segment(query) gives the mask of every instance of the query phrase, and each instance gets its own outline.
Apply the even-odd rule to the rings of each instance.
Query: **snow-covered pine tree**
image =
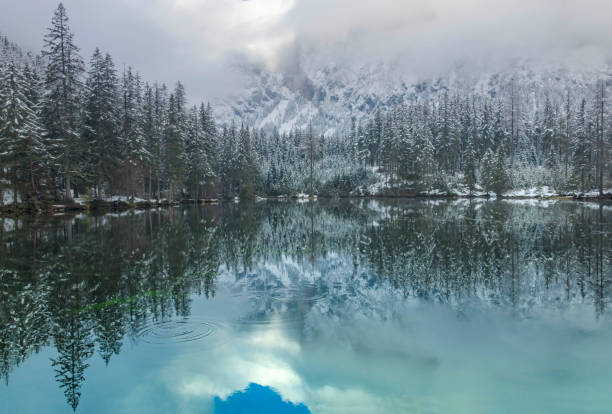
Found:
[[[165,175],[167,179],[168,187],[168,198],[171,202],[177,193],[182,191],[182,186],[185,169],[185,157],[184,142],[181,131],[179,107],[177,105],[173,93],[168,100],[168,117],[164,137],[164,153],[165,157],[164,162]]]
[[[203,142],[204,133],[202,129],[202,124],[198,116],[198,108],[194,105],[189,111],[186,123],[186,133],[185,146],[187,163],[186,164],[186,186],[192,198],[197,199],[201,198],[203,191],[203,187],[213,174],[209,164],[208,159]]]
[[[357,128],[357,138],[356,142],[357,146],[357,159],[364,167],[371,156],[370,149],[368,144],[368,140],[367,133],[360,123]]]
[[[117,114],[118,95],[117,90],[117,77],[114,65],[110,55],[103,56],[97,47],[90,61],[90,68],[86,83],[87,87],[82,135],[87,145],[87,161],[91,167],[92,182],[97,197],[102,197],[103,188],[106,184],[110,184],[111,177],[118,167],[120,160],[120,143],[118,137],[119,132]]]
[[[153,155],[152,158],[152,168],[156,183],[156,195],[157,199],[161,199],[162,182],[167,182],[165,172],[166,174],[166,131],[168,120],[168,104],[167,87],[164,85],[154,84],[154,91],[153,126],[153,134],[150,139],[151,150]]]
[[[505,144],[508,140],[509,132],[505,125],[503,109],[503,104],[501,100],[497,99],[494,105],[495,105],[493,113],[494,118],[493,121],[493,135],[491,148],[493,152],[496,152],[500,146]]]
[[[583,98],[575,117],[575,129],[571,141],[571,146],[573,165],[572,177],[571,182],[574,183],[574,187],[579,189],[582,192],[589,190],[590,179],[589,181],[591,165],[591,157],[592,151],[590,138],[588,134],[586,99]]]
[[[122,141],[122,154],[125,172],[126,177],[123,177],[125,184],[125,189],[132,198],[137,194],[137,189],[140,183],[144,189],[144,181],[145,167],[150,157],[143,130],[142,101],[142,86],[140,80],[140,76],[133,74],[130,67],[123,75],[122,92],[121,131]]]
[[[484,190],[488,193],[494,191],[495,159],[495,155],[491,148],[488,148],[483,157],[481,170],[480,174],[480,178],[481,184]]]
[[[387,185],[392,180],[390,180],[394,173],[394,168],[396,157],[394,149],[395,146],[393,130],[393,123],[391,115],[387,115],[384,122],[380,150],[380,161],[387,177]]]
[[[464,170],[464,179],[465,183],[471,195],[475,189],[476,183],[476,154],[474,140],[470,135],[466,148],[464,158],[465,167]]]
[[[502,145],[498,150],[495,157],[493,169],[492,182],[492,188],[495,192],[498,197],[502,196],[505,191],[509,189],[510,185],[510,178],[506,170],[506,164],[505,151]]]
[[[432,142],[432,137],[431,130],[426,126],[421,126],[415,137],[415,167],[414,172],[415,176],[419,178],[426,189],[430,191],[433,180],[433,175],[435,167],[434,152],[434,148]]]
[[[607,105],[606,100],[606,83],[602,78],[596,83],[596,88],[594,104],[595,108],[594,108],[596,131],[596,150],[597,156],[596,173],[597,177],[596,178],[599,195],[603,197],[604,191],[604,178],[607,174],[606,168],[607,162],[606,136],[608,132],[608,127],[606,123],[606,109]]]
[[[153,171],[155,163],[156,154],[155,145],[155,133],[154,90],[147,82],[145,82],[143,95],[142,116],[142,128],[145,139],[146,149],[149,155],[145,167],[146,167],[145,176],[146,174],[145,193],[149,199],[153,197]]]
[[[206,106],[202,103],[199,109],[199,120],[202,132],[202,140],[201,144],[203,153],[209,165],[211,176],[207,179],[211,182],[213,181],[215,176],[219,174],[218,151],[217,129],[215,124],[213,111],[209,102]]]
[[[314,194],[314,164],[317,152],[317,144],[315,134],[313,130],[312,123],[309,123],[308,128],[304,136],[302,150],[305,155],[305,160],[308,165],[308,169],[309,173],[308,182],[309,193],[312,197]]]
[[[13,189],[13,203],[18,202],[18,194],[23,195],[22,200],[35,200],[37,195],[37,184],[43,174],[47,171],[50,158],[43,141],[43,129],[34,105],[28,98],[29,87],[21,68],[11,61],[2,72],[2,76],[0,84],[1,91],[0,112],[0,159],[10,178]]]
[[[248,128],[242,125],[239,133],[236,165],[237,171],[237,177],[239,188],[239,194],[242,199],[252,199],[255,195],[260,183],[260,175],[258,166],[256,165],[252,147],[250,133]]]
[[[220,168],[223,191],[223,196],[226,198],[234,197],[235,193],[235,189],[237,169],[237,133],[235,124],[233,121],[228,128],[224,128],[221,140],[221,147]]]
[[[45,93],[43,101],[43,121],[48,134],[48,148],[54,156],[57,169],[64,177],[65,196],[68,200],[72,199],[71,187],[73,177],[77,177],[80,173],[79,163],[81,159],[80,148],[80,113],[83,88],[82,75],[84,71],[84,63],[74,42],[74,37],[68,25],[68,19],[64,5],[60,3],[54,13],[51,24],[44,39],[45,44],[41,55],[47,60],[45,72]]]

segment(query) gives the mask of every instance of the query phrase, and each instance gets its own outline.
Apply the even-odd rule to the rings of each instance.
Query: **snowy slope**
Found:
[[[547,94],[555,101],[562,101],[569,88],[574,96],[587,96],[595,81],[603,77],[610,79],[612,75],[612,64],[572,66],[518,62],[499,71],[469,69],[464,66],[458,66],[447,72],[445,76],[421,80],[411,77],[408,70],[388,62],[382,62],[354,65],[322,62],[313,57],[301,56],[298,63],[286,70],[270,71],[256,65],[241,64],[240,70],[245,77],[245,89],[241,94],[216,101],[215,112],[221,123],[240,119],[253,126],[269,130],[276,126],[283,133],[295,127],[304,128],[310,120],[318,131],[327,135],[345,131],[349,128],[352,116],[358,121],[371,117],[378,110],[384,111],[395,104],[417,99],[425,99],[446,90],[468,94],[475,92],[503,98],[507,97],[512,77],[517,79],[522,109],[528,116],[542,105]]]

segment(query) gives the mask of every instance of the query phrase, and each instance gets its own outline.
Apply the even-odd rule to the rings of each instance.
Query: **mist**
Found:
[[[183,80],[191,99],[204,100],[237,92],[242,86],[237,62],[258,63],[270,70],[286,70],[293,67],[297,55],[303,63],[314,65],[330,64],[357,65],[384,60],[394,61],[408,76],[425,77],[437,75],[458,64],[469,65],[475,69],[501,67],[519,58],[549,64],[600,66],[609,62],[612,52],[612,26],[609,21],[612,10],[612,2],[604,0],[467,0],[459,2],[451,0],[381,0],[374,2],[358,2],[347,0],[226,0],[110,0],[105,2],[66,0],[65,4],[76,39],[86,62],[96,46],[112,54],[118,67],[128,65],[141,72],[144,78],[173,84],[177,79]],[[41,50],[43,36],[57,4],[56,0],[4,0],[0,5],[0,32],[33,52]]]

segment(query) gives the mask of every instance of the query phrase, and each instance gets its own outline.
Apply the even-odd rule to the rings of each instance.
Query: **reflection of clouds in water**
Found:
[[[574,316],[543,316],[536,320],[518,319],[504,312],[492,310],[484,313],[467,312],[472,316],[459,318],[455,309],[443,304],[390,301],[374,292],[378,299],[379,313],[356,313],[348,300],[338,302],[332,312],[318,304],[310,308],[300,326],[275,323],[273,316],[266,324],[254,325],[229,324],[229,342],[196,355],[192,352],[181,353],[164,368],[160,376],[165,386],[188,407],[195,407],[199,401],[213,401],[216,395],[223,400],[254,382],[275,389],[286,402],[302,403],[316,413],[330,413],[445,412],[469,413],[482,412],[504,405],[518,411],[540,406],[563,407],[566,402],[556,396],[569,385],[601,392],[606,374],[611,368],[600,348],[605,331],[593,327],[587,339],[577,333],[582,311],[576,311]],[[599,367],[587,362],[575,351],[577,346],[589,355],[601,355]],[[244,299],[242,310],[248,314],[253,304]],[[568,321],[577,321],[575,328],[567,327]],[[516,400],[513,395],[525,395],[524,399]]]
[[[225,401],[216,396],[214,400],[214,408],[215,414],[230,414],[259,412],[264,413],[287,414],[310,414],[310,410],[302,404],[295,404],[283,401],[280,395],[274,390],[269,387],[264,387],[258,384],[250,383],[246,390],[236,392],[229,397]]]
[[[280,392],[283,397],[294,402],[303,402],[305,397],[301,378],[294,370],[291,363],[300,353],[300,345],[286,336],[279,327],[246,332],[235,329],[227,333],[233,339],[220,347],[211,349],[201,358],[194,357],[192,353],[180,355],[164,371],[162,377],[167,379],[166,385],[184,399],[205,397],[211,399],[215,396],[225,399],[237,390],[243,389],[252,382],[272,387]]]
[[[287,257],[269,258],[256,263],[247,271],[234,272],[224,268],[218,279],[218,297],[211,301],[195,300],[193,315],[206,314],[208,307],[217,304],[229,340],[221,346],[207,347],[197,355],[181,353],[163,371],[164,386],[189,408],[218,396],[224,398],[254,382],[275,388],[288,402],[303,403],[316,413],[454,412],[459,413],[491,412],[502,406],[510,413],[548,408],[554,412],[581,412],[580,406],[558,398],[559,393],[570,396],[603,394],[607,383],[606,376],[612,367],[603,345],[610,342],[609,321],[594,319],[590,305],[575,299],[558,299],[564,284],[544,280],[532,264],[521,267],[520,285],[528,295],[511,307],[502,290],[490,285],[476,273],[472,285],[461,279],[466,291],[448,289],[455,273],[450,273],[431,285],[397,285],[366,270],[368,264],[342,252],[315,259],[313,272],[310,262],[301,263]],[[424,255],[415,250],[409,252],[411,266],[394,268],[397,275],[406,270],[415,270],[406,283],[442,274],[445,270],[417,266]],[[231,292],[233,304],[226,303],[225,292]],[[436,223],[457,218],[436,216]],[[503,273],[499,283],[512,281]],[[445,248],[440,239],[435,239],[438,249]],[[602,397],[593,397],[598,404]]]
[[[87,347],[94,341],[103,358],[90,358],[83,388],[82,412],[202,412],[204,406],[211,411],[215,395],[227,396],[255,381],[275,387],[287,400],[305,403],[315,412],[486,412],[505,405],[511,413],[540,409],[544,412],[607,412],[612,332],[608,307],[607,216],[579,204],[551,203],[547,209],[504,203],[479,202],[477,211],[472,202],[392,204],[388,210],[375,202],[368,211],[357,214],[346,204],[348,215],[332,215],[319,203],[312,256],[307,212],[293,207],[278,211],[293,221],[274,225],[275,209],[265,216],[263,227],[241,225],[219,233],[202,224],[200,210],[188,210],[147,240],[130,240],[148,221],[148,215],[110,218],[109,224],[120,232],[94,232],[94,218],[81,218],[70,248],[72,263],[90,263],[50,278],[65,265],[68,246],[58,256],[55,235],[62,235],[54,226],[50,237],[37,237],[23,228],[7,263],[11,270],[16,256],[24,271],[10,271],[2,281],[8,315],[0,332],[16,356],[29,339],[32,363],[22,364],[6,390],[0,389],[4,406],[21,408],[35,379],[30,373],[40,371],[39,344],[55,341],[66,365],[86,363],[71,356],[69,346]],[[54,396],[62,400],[60,413],[66,409],[61,390],[51,374],[34,387],[42,395],[52,395],[34,402],[49,405]],[[33,239],[41,259],[40,282],[32,285],[30,246]],[[226,262],[218,279],[198,279],[199,269],[217,269],[216,253]],[[65,319],[78,309],[77,328],[87,334],[75,339]],[[90,258],[94,244],[121,247]],[[223,249],[200,240],[222,235]],[[110,260],[130,267],[98,267]],[[143,247],[143,257],[138,262],[132,252]],[[167,277],[187,271],[186,280]],[[592,308],[595,299],[601,300],[602,308]],[[218,292],[208,301],[203,292]],[[515,254],[507,255],[509,240]],[[174,263],[176,257],[184,257],[185,263]],[[158,260],[169,265],[151,266]],[[46,355],[42,365],[50,369]],[[368,226],[375,219],[379,227]]]

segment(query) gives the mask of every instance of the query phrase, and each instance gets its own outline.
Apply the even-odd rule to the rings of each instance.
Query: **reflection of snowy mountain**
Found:
[[[481,200],[431,201],[391,204],[383,204],[373,200],[361,202],[362,220],[340,218],[325,211],[318,212],[315,228],[315,240],[325,239],[325,248],[315,248],[316,258],[309,256],[308,226],[295,226],[295,239],[304,241],[295,254],[261,257],[249,267],[231,270],[223,266],[216,281],[218,291],[251,297],[253,319],[264,318],[274,315],[292,319],[315,319],[319,324],[324,319],[341,320],[349,315],[378,320],[395,319],[412,306],[443,304],[459,314],[486,309],[523,317],[532,317],[544,312],[592,312],[593,301],[597,302],[597,286],[586,285],[587,270],[569,250],[544,251],[539,244],[548,242],[551,228],[559,228],[551,234],[563,233],[563,227],[554,217],[568,214],[567,208],[589,211],[589,206],[552,202],[533,205],[510,202],[501,204]],[[274,227],[264,220],[259,236],[263,240],[274,240]],[[295,209],[292,214],[293,223],[308,223],[307,210]],[[455,234],[463,243],[448,239],[448,234]],[[331,250],[330,246],[339,246],[338,250]]]
[[[390,63],[382,62],[359,65],[341,65],[326,61],[322,63],[311,57],[302,56],[289,68],[275,73],[258,66],[245,64],[240,69],[247,81],[244,92],[216,104],[216,113],[223,122],[235,119],[260,128],[269,129],[277,127],[282,131],[287,131],[294,127],[304,128],[311,119],[316,129],[328,135],[349,130],[352,117],[358,121],[371,116],[378,110],[384,111],[397,104],[415,99],[427,98],[446,90],[466,94],[477,93],[492,96],[507,96],[511,79],[515,76],[520,89],[524,110],[529,113],[542,104],[546,94],[560,101],[570,88],[576,96],[582,96],[585,89],[591,87],[598,78],[612,74],[612,66],[571,68],[563,66],[544,66],[524,63],[512,65],[501,71],[483,70],[470,70],[464,67],[458,67],[441,77],[426,79],[415,79],[409,75],[409,70]]]

